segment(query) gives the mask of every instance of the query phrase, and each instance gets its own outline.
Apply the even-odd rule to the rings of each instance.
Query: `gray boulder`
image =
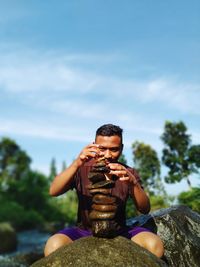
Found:
[[[158,233],[164,243],[165,250],[164,259],[170,267],[200,267],[200,215],[189,208],[185,206],[174,206],[174,207],[159,210],[148,215],[142,215],[132,219],[128,220],[128,225],[141,225],[150,229],[153,231]]]
[[[16,249],[17,243],[17,239],[16,232],[12,226],[8,223],[4,222],[6,223],[0,223],[0,253],[3,253],[10,252]]]
[[[161,210],[153,215],[156,224],[158,229],[158,233],[163,241],[165,248],[165,256],[169,265],[175,267],[200,267],[200,215],[192,210],[185,206],[180,206],[178,207],[173,207],[165,210]]]
[[[42,259],[30,266],[35,267],[63,267],[67,266],[84,267],[138,267],[166,267],[167,265],[161,260],[146,250],[133,243],[133,242],[127,239],[122,237],[118,237],[111,239],[92,237],[86,237],[76,241],[69,245],[63,247],[59,249],[47,257]]]

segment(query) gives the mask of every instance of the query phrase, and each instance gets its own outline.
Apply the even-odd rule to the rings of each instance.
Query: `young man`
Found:
[[[57,176],[55,178],[50,187],[50,194],[53,196],[57,196],[71,189],[75,188],[77,193],[79,202],[78,211],[77,226],[63,229],[48,239],[44,251],[45,257],[63,245],[68,244],[79,238],[92,235],[89,217],[89,213],[91,209],[91,200],[92,198],[87,187],[89,185],[88,174],[97,157],[100,156],[105,158],[110,169],[109,175],[114,175],[118,176],[118,180],[116,181],[114,190],[112,190],[112,195],[120,199],[120,203],[117,214],[116,219],[121,227],[120,234],[121,235],[130,239],[139,245],[147,249],[158,257],[162,257],[164,249],[162,241],[158,236],[146,229],[141,227],[134,227],[131,229],[126,227],[125,206],[129,195],[131,196],[138,211],[144,214],[148,213],[150,210],[150,204],[149,199],[142,187],[140,179],[135,170],[117,161],[122,152],[123,147],[122,132],[123,130],[118,126],[110,124],[106,124],[97,129],[96,134],[95,141],[84,148],[79,155],[67,169]]]

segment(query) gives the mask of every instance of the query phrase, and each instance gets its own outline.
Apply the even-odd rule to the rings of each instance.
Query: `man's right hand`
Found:
[[[87,145],[80,153],[77,159],[76,160],[78,167],[79,167],[86,161],[92,158],[96,158],[100,154],[99,145],[97,144],[92,143],[92,144]]]
[[[77,158],[78,159],[75,159],[69,167],[68,167],[58,175],[55,178],[52,183],[50,187],[50,195],[55,196],[57,196],[64,193],[65,192],[70,188],[70,185],[74,176],[78,169],[78,168],[82,166],[84,162],[92,158],[98,157],[100,154],[100,152],[99,145],[93,143],[88,145],[81,151],[81,152]]]

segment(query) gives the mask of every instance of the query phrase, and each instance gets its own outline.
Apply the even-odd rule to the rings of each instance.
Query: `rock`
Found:
[[[78,240],[70,244],[59,249],[47,257],[42,259],[30,266],[33,267],[62,267],[66,266],[79,267],[142,267],[167,267],[166,263],[155,256],[146,250],[135,244],[131,241],[123,237],[118,237],[111,239],[92,237],[86,237]]]
[[[161,210],[153,215],[156,224],[158,228],[158,233],[161,237],[164,243],[165,247],[165,256],[167,260],[169,265],[175,267],[200,267],[200,215],[192,210],[185,206],[180,206],[165,210]]]
[[[200,215],[189,208],[185,206],[175,206],[170,208],[157,211],[147,215],[142,215],[126,221],[130,225],[140,225],[146,227],[159,234],[164,243],[165,249],[165,253],[163,258],[164,262],[158,259],[149,252],[135,244],[131,241],[122,237],[118,237],[110,239],[91,237],[78,240],[68,246],[61,248],[57,251],[33,264],[32,267],[63,267],[61,266],[92,267],[107,267],[105,266],[113,267],[117,266],[124,267],[146,267],[150,266],[154,267],[158,266],[179,267],[200,267]]]
[[[128,224],[137,224],[151,229],[158,233],[164,243],[165,251],[164,257],[169,266],[176,267],[200,267],[200,215],[189,208],[185,206],[175,206],[167,209],[162,209],[153,213],[146,215],[139,216],[128,221]]]
[[[90,185],[88,186],[89,192],[93,195],[92,199],[92,203],[91,210],[89,214],[89,218],[91,221],[92,228],[92,232],[93,236],[97,237],[106,238],[110,238],[116,236],[117,229],[120,226],[117,224],[116,217],[118,205],[117,204],[117,198],[111,195],[112,190],[115,186],[115,182],[111,180],[106,178],[106,173],[108,173],[110,169],[107,165],[107,159],[103,158],[98,158],[95,164],[90,171],[88,177],[90,181]],[[96,199],[99,199],[99,195],[102,203],[96,203]],[[110,202],[113,202],[111,206]],[[108,199],[108,201],[105,200]]]
[[[6,223],[0,223],[0,253],[4,253],[14,251],[16,249],[17,245],[17,237],[16,233],[14,229],[10,224],[5,222]],[[3,239],[3,243],[2,241]]]
[[[18,254],[11,257],[10,256],[10,260],[14,262],[15,263],[20,264],[20,267],[27,267],[31,265],[33,263],[37,261],[42,258],[44,254],[42,253],[44,252],[38,251],[39,252],[35,251],[36,252],[32,252],[22,253]]]
[[[12,259],[8,258],[1,258],[1,255],[0,258],[0,267],[27,267],[27,265],[24,265],[20,263],[14,262]]]
[[[19,254],[12,256],[8,256],[0,257],[0,267],[29,267],[31,264],[40,259],[43,257],[43,253],[40,253],[40,254],[36,252],[31,252],[27,253]]]

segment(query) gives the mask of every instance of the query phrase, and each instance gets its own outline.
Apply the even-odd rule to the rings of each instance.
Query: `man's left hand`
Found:
[[[120,181],[131,182],[129,183],[136,184],[137,182],[137,181],[134,175],[124,166],[118,163],[109,163],[108,165],[110,169],[110,173],[108,173],[114,175],[118,176]]]

